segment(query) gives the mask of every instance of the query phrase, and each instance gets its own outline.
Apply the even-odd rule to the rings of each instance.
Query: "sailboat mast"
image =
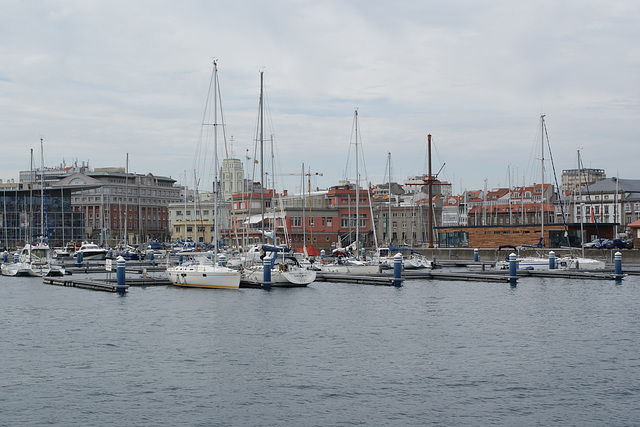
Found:
[[[359,242],[359,188],[359,172],[358,163],[359,159],[358,148],[358,112],[356,108],[354,117],[355,121],[355,155],[356,177],[356,221],[355,225],[356,235],[356,250],[358,256],[359,254],[360,245]]]
[[[264,136],[263,113],[263,70],[260,73],[260,88],[259,111],[259,116],[260,126],[259,130],[260,138],[260,166],[261,176],[260,180],[261,184],[261,213],[262,235],[262,243],[265,244],[266,242],[266,237],[264,233],[265,218],[264,211],[264,193],[265,189],[264,168]]]
[[[44,186],[45,182],[44,175],[44,165],[43,142],[43,138],[40,139],[41,145],[41,180],[40,215],[40,232],[41,234],[40,239],[44,239]]]
[[[214,68],[214,145],[214,181],[213,185],[214,207],[214,265],[218,265],[218,241],[219,235],[218,212],[218,134],[217,108],[218,96],[218,84],[217,61],[213,60]]]
[[[125,180],[125,223],[124,230],[125,246],[128,246],[129,243],[127,227],[128,229],[128,199],[129,201],[128,194],[128,184],[129,178],[128,174],[129,174],[128,170],[129,162],[128,157],[128,153],[126,153],[126,157]]]
[[[428,146],[428,209],[429,207],[428,216],[429,227],[428,234],[429,232],[428,241],[428,248],[434,248],[433,235],[433,203],[432,186],[433,182],[431,160],[431,134],[427,134]]]
[[[386,236],[389,242],[389,247],[391,244],[390,232],[391,210],[391,154],[392,153],[388,152],[388,172],[389,170],[388,177],[389,181],[388,186],[388,211],[386,229]]]
[[[584,213],[585,215],[584,209],[584,205],[582,202],[582,195],[581,191],[582,185],[582,175],[581,166],[580,151],[578,148],[577,152],[578,172],[578,196],[580,205],[580,230],[581,252],[583,259],[584,257]]]
[[[303,243],[302,247],[303,249],[303,253],[306,253],[306,238],[305,215],[305,208],[304,185],[304,171],[305,173],[304,163],[302,163],[302,189],[301,193],[302,197],[301,198],[301,215],[302,223],[303,239]]]
[[[546,246],[545,245],[544,232],[544,119],[545,115],[541,115],[541,199],[540,203],[541,211],[541,239],[542,247]]]

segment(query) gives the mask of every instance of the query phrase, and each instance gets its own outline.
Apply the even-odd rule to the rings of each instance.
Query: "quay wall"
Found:
[[[614,254],[619,251],[622,255],[622,264],[629,264],[640,265],[640,250],[636,249],[585,249],[585,257],[599,259],[603,259],[608,263],[614,263]],[[431,259],[434,258],[437,260],[468,260],[473,261],[474,257],[474,248],[442,248],[426,249],[422,248],[414,250]],[[514,250],[510,249],[499,250],[495,249],[479,248],[479,261],[491,261],[504,260]],[[519,254],[525,256],[529,255],[534,256],[543,253],[547,255],[550,251],[554,251],[557,257],[571,254],[576,255],[581,254],[580,250],[575,248],[572,250],[566,249],[546,248],[542,251],[532,248],[520,248]]]

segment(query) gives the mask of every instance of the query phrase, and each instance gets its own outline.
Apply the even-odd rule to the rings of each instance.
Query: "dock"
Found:
[[[355,275],[335,273],[318,273],[316,277],[316,282],[341,282],[363,284],[379,285],[394,286],[396,279],[391,275],[381,273],[377,274],[371,274]],[[400,278],[401,283],[405,278]]]
[[[63,277],[43,277],[43,283],[47,284],[59,286],[80,288],[85,289],[108,292],[119,292],[126,291],[129,285],[125,285],[124,290],[122,287],[118,287],[117,283],[110,283],[105,281],[101,281],[93,279],[82,279]]]
[[[109,292],[114,292],[125,291],[131,286],[165,286],[171,284],[166,277],[151,277],[127,278],[124,290],[118,287],[116,279],[102,278],[104,279],[94,278],[58,277],[43,277],[43,283],[52,285],[85,289]]]
[[[465,261],[456,261],[454,268],[407,270],[402,271],[401,277],[397,280],[390,271],[373,274],[354,275],[335,273],[317,273],[316,282],[333,282],[389,286],[397,286],[407,281],[416,280],[435,280],[513,283],[513,278],[509,276],[509,270],[496,270],[491,264]],[[117,279],[112,277],[110,272],[96,266],[67,267],[68,276],[62,277],[46,277],[42,279],[45,284],[110,292],[124,291],[131,286],[167,286],[172,284],[164,274],[147,275],[152,272],[163,273],[166,267],[159,265],[137,266],[127,266],[126,273],[138,273],[141,277],[127,277],[124,289],[117,286]],[[622,276],[616,275],[613,269],[609,268],[602,270],[516,270],[517,280],[529,277],[592,280],[618,280],[627,275],[640,275],[640,266],[631,265],[623,270]],[[239,288],[264,288],[264,283],[241,280]],[[92,274],[81,278],[73,276],[73,272],[80,277],[83,273]],[[96,273],[107,273],[103,277]]]

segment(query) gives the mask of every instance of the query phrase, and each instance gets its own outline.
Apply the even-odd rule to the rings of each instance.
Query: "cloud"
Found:
[[[455,1],[451,2],[379,1],[255,1],[221,2],[199,1],[45,1],[21,2],[4,0],[0,28],[3,46],[0,52],[0,112],[3,179],[13,178],[29,166],[29,148],[37,147],[42,136],[49,165],[78,158],[96,167],[122,165],[127,152],[134,170],[176,177],[193,168],[213,57],[218,59],[226,132],[238,157],[255,144],[260,70],[264,71],[271,134],[275,135],[279,167],[286,173],[299,170],[302,163],[324,174],[317,185],[332,186],[345,174],[347,157],[353,148],[351,132],[354,110],[358,107],[369,181],[384,179],[387,152],[392,152],[394,179],[425,173],[426,135],[432,133],[441,164],[446,163],[441,176],[454,181],[455,187],[481,188],[486,177],[490,186],[505,185],[506,168],[526,170],[541,114],[546,114],[557,170],[575,167],[575,150],[583,147],[585,164],[591,156],[595,166],[626,178],[635,178],[634,155],[601,156],[603,145],[616,154],[636,151],[640,128],[638,115],[640,49],[638,45],[640,8],[634,1],[619,1],[612,4],[541,1],[532,3]],[[297,178],[283,178],[283,185],[300,186]]]

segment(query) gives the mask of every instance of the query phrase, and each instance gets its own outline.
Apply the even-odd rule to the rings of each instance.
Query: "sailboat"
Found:
[[[214,210],[215,224],[214,250],[212,258],[195,252],[195,256],[178,265],[168,266],[166,270],[167,277],[172,284],[183,287],[233,289],[238,289],[240,284],[240,272],[218,264],[218,237],[219,233],[218,210],[218,166],[217,143],[217,130],[218,126],[217,119],[217,105],[219,93],[219,87],[217,61],[213,61],[212,81],[214,108],[214,166],[215,170],[214,185]]]
[[[356,192],[355,233],[355,240],[345,248],[342,247],[334,249],[332,254],[334,259],[333,263],[324,264],[320,266],[320,272],[325,273],[356,274],[370,274],[379,273],[381,267],[376,263],[372,263],[366,260],[360,259],[361,250],[360,233],[360,187],[359,166],[358,139],[359,135],[358,120],[358,111],[357,108],[354,112],[355,155],[355,165],[356,181],[355,188]]]
[[[607,263],[603,260],[585,257],[584,248],[584,217],[582,213],[580,216],[581,230],[581,235],[580,239],[581,243],[581,252],[580,256],[571,255],[560,258],[560,262],[564,264],[569,269],[592,270],[600,270],[605,268]],[[581,171],[582,166],[579,149],[577,153],[579,180],[582,176]],[[577,188],[581,189],[582,184],[580,181]],[[579,199],[582,199],[581,193]]]
[[[270,275],[270,285],[274,287],[297,287],[306,286],[316,280],[317,271],[302,266],[296,257],[285,254],[291,249],[275,245],[276,230],[276,223],[274,218],[273,225],[274,229],[271,234],[262,229],[263,243],[252,248],[247,255],[259,253],[260,257],[253,257],[254,264],[243,267],[243,280],[254,283],[262,283],[264,279],[264,264],[255,262],[269,256],[271,260]],[[259,131],[261,175],[260,182],[265,182],[264,163],[264,122],[263,117],[264,93],[263,74],[261,70],[260,75],[259,127]],[[263,185],[261,191],[261,208],[262,224],[265,225],[264,204],[263,196],[265,186]],[[268,235],[274,240],[274,246],[267,245],[265,240]]]
[[[41,137],[41,183],[40,206],[40,229],[41,233],[37,243],[26,243],[20,251],[15,257],[13,263],[4,263],[1,268],[2,275],[7,276],[32,276],[36,277],[51,276],[62,276],[66,273],[64,268],[53,263],[53,254],[52,249],[43,235],[45,220],[44,215],[45,207],[44,203],[45,195],[44,167],[43,140]],[[32,151],[32,161],[33,159],[33,149]]]
[[[555,269],[574,269],[593,270],[605,268],[605,262],[599,260],[582,257],[577,257],[570,255],[556,258]],[[545,115],[540,115],[541,133],[541,199],[540,203],[541,221],[541,237],[538,244],[531,247],[545,248],[544,231],[544,160],[545,152],[544,148],[546,127],[545,126]],[[516,260],[519,269],[548,270],[552,267],[548,256],[520,256],[518,253]],[[502,269],[507,268],[508,261],[499,261],[495,267]]]
[[[393,252],[397,253],[403,251],[409,250],[409,248],[397,248],[393,247],[389,233],[389,227],[391,219],[391,201],[392,197],[391,190],[391,154],[389,151],[387,159],[389,175],[388,177],[387,206],[388,211],[386,225],[386,234],[388,242],[388,246],[378,246],[375,251],[372,257],[374,262],[378,263],[382,269],[390,269],[394,267],[394,257]],[[403,256],[402,261],[402,269],[407,270],[429,268],[433,268],[433,263],[420,253],[411,250],[409,256]]]

